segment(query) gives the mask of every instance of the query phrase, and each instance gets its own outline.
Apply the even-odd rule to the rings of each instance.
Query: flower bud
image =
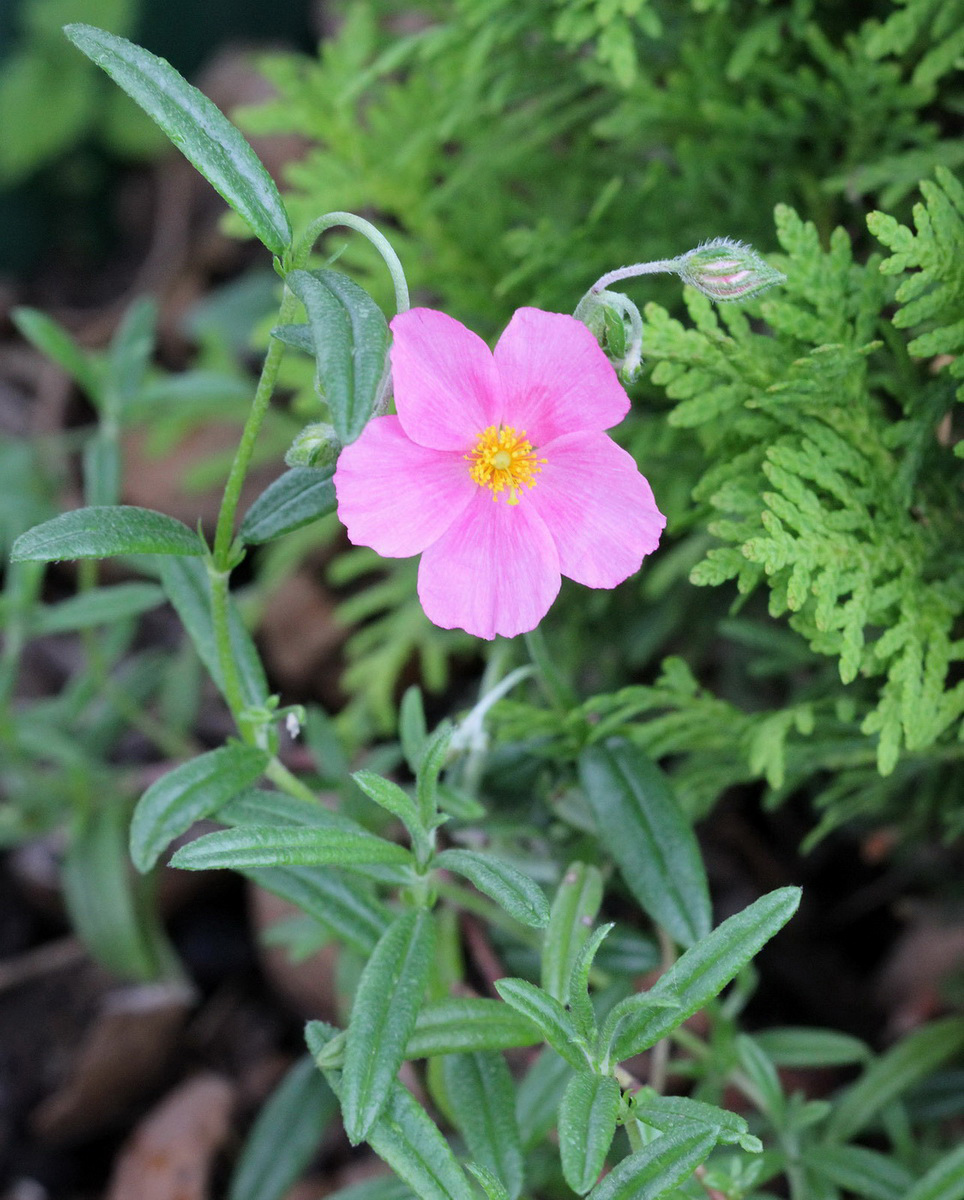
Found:
[[[637,307],[625,295],[604,290],[597,293],[589,292],[583,297],[573,314],[588,327],[604,351],[624,384],[631,384],[638,375],[642,360],[642,321]]]
[[[334,467],[342,446],[332,426],[326,423],[313,423],[303,428],[295,438],[285,455],[285,462],[290,467],[307,467],[321,469],[328,469]]]
[[[727,238],[718,238],[704,243],[675,259],[675,268],[682,280],[716,301],[746,300],[785,280],[786,276],[763,260],[750,245]]]

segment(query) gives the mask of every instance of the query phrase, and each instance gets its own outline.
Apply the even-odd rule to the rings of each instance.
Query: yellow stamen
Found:
[[[534,476],[541,472],[541,465],[548,460],[536,458],[531,443],[527,440],[525,431],[517,432],[514,428],[489,426],[478,434],[476,448],[464,457],[471,462],[470,476],[478,485],[489,487],[493,493],[493,500],[498,500],[500,492],[508,490],[507,504],[518,505],[521,488],[534,486],[537,481]]]

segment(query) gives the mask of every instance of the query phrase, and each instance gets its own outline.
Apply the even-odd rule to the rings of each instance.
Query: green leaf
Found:
[[[228,1194],[229,1200],[282,1200],[312,1159],[325,1130],[339,1110],[337,1100],[310,1056],[305,1056],[289,1070],[262,1109],[252,1128],[231,1179]]]
[[[597,928],[590,939],[582,948],[574,964],[567,991],[567,1002],[573,1017],[581,1033],[590,1041],[596,1040],[597,1030],[595,1011],[589,992],[589,977],[595,957],[603,942],[614,926],[610,923]]]
[[[353,773],[352,778],[363,792],[384,809],[400,819],[411,835],[425,834],[414,799],[397,784],[370,771],[363,770]]]
[[[517,1116],[523,1145],[526,1150],[530,1150],[544,1138],[555,1123],[561,1096],[572,1074],[572,1067],[549,1046],[541,1051],[521,1082],[518,1089]],[[579,1069],[585,1069],[585,1062]]]
[[[157,302],[150,297],[141,297],[127,309],[112,339],[106,365],[102,406],[102,415],[114,422],[119,422],[125,413],[128,405],[142,389],[156,340]]]
[[[480,1164],[470,1162],[466,1164],[466,1169],[472,1174],[483,1189],[488,1200],[510,1200],[509,1194],[502,1183],[495,1174]]]
[[[457,997],[424,1004],[419,1011],[414,1030],[406,1048],[405,1057],[409,1059],[472,1051],[497,1050],[538,1044],[543,1040],[540,1030],[528,1019],[506,1004],[484,998]]]
[[[368,1133],[368,1144],[412,1189],[419,1200],[475,1200],[472,1189],[442,1134],[426,1112],[401,1084],[393,1079],[389,1086],[385,1110]],[[337,1030],[318,1021],[309,1023],[306,1034],[310,1049],[316,1060],[323,1053],[325,1040],[338,1035]],[[323,1073],[337,1095],[341,1095],[341,1073],[330,1069]]]
[[[574,964],[582,948],[588,939],[602,900],[602,876],[598,868],[579,862],[569,864],[555,894],[543,943],[541,963],[541,984],[546,991],[564,1004],[568,1002],[570,981]]]
[[[124,621],[142,614],[164,603],[166,598],[162,589],[154,584],[130,582],[117,584],[107,587],[93,588],[53,605],[38,607],[32,615],[31,632],[34,636],[68,632]]]
[[[44,313],[28,307],[17,307],[12,310],[11,319],[23,337],[64,370],[81,388],[92,401],[97,402],[100,396],[100,380],[93,357],[80,347],[68,331]]]
[[[749,1128],[746,1120],[738,1115],[714,1105],[679,1096],[661,1096],[649,1089],[636,1094],[633,1112],[638,1119],[653,1128],[665,1133],[671,1132],[682,1124],[713,1130],[715,1137],[720,1144],[738,1144],[751,1151],[758,1152],[762,1148],[759,1140],[749,1134]]]
[[[367,958],[390,923],[391,913],[356,877],[349,877],[329,867],[283,867],[244,871],[246,875],[258,885],[286,900],[317,921],[339,941]]]
[[[288,217],[273,180],[243,136],[208,98],[190,84],[165,60],[120,37],[84,24],[70,24],[63,29],[67,37],[122,88],[156,123],[244,221],[268,249],[281,256],[291,243],[292,234]]]
[[[684,1181],[709,1155],[715,1144],[715,1133],[683,1125],[672,1133],[661,1136],[639,1151],[622,1160],[590,1193],[591,1200],[656,1200]]]
[[[708,933],[712,924],[708,888],[699,850],[693,831],[670,789],[667,778],[641,750],[631,744],[613,739],[605,744],[589,746],[580,757],[581,780],[604,845],[616,861],[624,882],[645,911],[677,941],[688,947]]]
[[[57,561],[65,559],[100,558],[123,554],[202,555],[205,548],[198,536],[181,522],[161,513],[133,506],[97,506],[77,509],[61,514],[21,535],[14,544],[11,556],[12,560]]]
[[[417,774],[420,768],[425,751],[428,736],[426,718],[421,690],[413,684],[403,694],[399,709],[399,736],[404,756],[412,773]]]
[[[135,866],[143,873],[152,868],[161,854],[173,840],[188,830],[195,821],[212,815],[238,792],[254,783],[264,771],[270,757],[266,751],[245,745],[232,744],[204,754],[173,769],[149,787],[138,801],[131,824],[130,851]]]
[[[515,1116],[516,1098],[512,1077],[502,1055],[495,1051],[448,1055],[442,1061],[442,1075],[458,1124],[472,1157],[489,1170],[503,1183],[512,1200],[516,1200],[522,1190],[524,1175],[523,1155]]]
[[[542,928],[549,922],[549,908],[541,888],[530,879],[512,866],[491,856],[471,851],[449,849],[442,852],[435,858],[435,865],[449,869],[467,878],[481,891],[492,898],[515,919],[528,926]]]
[[[538,1027],[542,1032],[546,1040],[560,1056],[577,1069],[584,1070],[590,1063],[587,1050],[569,1013],[557,1000],[526,980],[514,978],[505,978],[495,982],[495,988],[504,1001]]]
[[[869,1047],[860,1039],[835,1030],[801,1027],[779,1027],[760,1031],[753,1036],[759,1046],[777,1066],[801,1068],[839,1066],[866,1062],[871,1054]]]
[[[685,952],[646,995],[675,1001],[673,1008],[643,1008],[637,1017],[626,1022],[611,1047],[614,1059],[621,1061],[649,1047],[695,1013],[720,992],[743,968],[759,950],[791,917],[799,905],[800,888],[785,887],[766,894],[747,908],[731,917]]]
[[[838,1097],[826,1128],[826,1138],[831,1141],[847,1141],[866,1127],[879,1112],[910,1087],[932,1073],[940,1065],[964,1047],[964,1018],[949,1018],[931,1023],[913,1032],[869,1065],[863,1074]]]
[[[338,829],[262,825],[220,831],[203,836],[178,850],[171,860],[171,866],[194,870],[229,868],[241,870],[263,867],[327,865],[338,866],[373,863],[410,864],[413,858],[405,848],[370,834],[349,832]]]
[[[312,272],[297,270],[287,275],[286,284],[304,304],[312,336],[316,365],[316,387],[328,405],[336,434],[345,446],[357,439],[371,416],[385,370],[390,334],[383,314],[363,289],[341,274],[326,270]]]
[[[964,1196],[964,1145],[959,1145],[935,1164],[916,1185],[905,1194],[904,1200],[962,1200]]]
[[[261,544],[303,527],[335,511],[336,499],[332,478],[334,471],[305,467],[291,469],[277,479],[256,499],[247,512],[241,525],[240,536],[247,544]]]
[[[98,809],[81,818],[72,830],[62,868],[64,895],[72,925],[96,960],[119,977],[143,981],[159,978],[161,964],[141,913],[135,889],[141,881],[132,879],[126,845],[127,820],[123,805],[113,803]]]
[[[116,506],[120,498],[121,488],[121,457],[118,437],[103,424],[84,446],[82,460],[85,505],[93,507]]]
[[[558,1122],[559,1144],[563,1173],[567,1183],[578,1195],[583,1195],[591,1189],[599,1177],[615,1133],[620,1103],[620,1090],[615,1078],[582,1071],[572,1076],[560,1101]]]
[[[805,1164],[810,1171],[829,1180],[836,1186],[860,1196],[862,1200],[905,1200],[913,1182],[910,1172],[892,1157],[861,1146],[822,1144],[811,1149],[804,1157]]]
[[[210,676],[223,694],[224,686],[211,616],[210,583],[205,565],[194,560],[172,558],[161,561],[161,579],[166,592]],[[228,614],[229,634],[233,658],[239,673],[244,701],[251,707],[262,707],[268,696],[268,685],[257,649],[241,619],[233,600],[229,595]]]
[[[347,1032],[341,1098],[345,1129],[350,1141],[356,1145],[366,1137],[384,1109],[411,1035],[423,997],[434,952],[435,930],[431,914],[424,910],[405,912],[397,917],[378,943],[363,971],[356,991]]]

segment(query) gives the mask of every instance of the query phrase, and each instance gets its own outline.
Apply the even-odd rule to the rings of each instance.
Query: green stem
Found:
[[[236,722],[240,728],[240,716],[246,705],[240,676],[231,646],[230,627],[229,592],[230,568],[219,570],[213,561],[208,561],[208,571],[210,590],[212,623],[225,698]]]
[[[255,394],[225,487],[217,522],[213,555],[215,568],[222,573],[230,571],[232,564],[232,545],[236,512],[256,440],[271,400],[285,347],[279,339],[271,338]],[[298,300],[286,287],[283,297],[278,320],[279,325],[290,323],[297,310]]]
[[[353,229],[366,237],[381,255],[392,277],[396,299],[396,309],[398,313],[406,312],[411,306],[407,283],[402,265],[393,247],[380,231],[368,221],[352,213],[337,211],[323,215],[311,223],[298,244],[293,256],[293,267],[304,268],[315,242],[327,230],[336,226],[343,226]]]

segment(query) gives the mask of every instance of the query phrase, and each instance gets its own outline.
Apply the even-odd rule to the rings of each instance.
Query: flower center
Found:
[[[489,487],[493,493],[493,500],[498,500],[500,492],[508,490],[507,502],[510,506],[518,504],[522,487],[532,488],[537,481],[534,477],[547,460],[537,458],[524,430],[519,432],[508,426],[489,426],[477,435],[477,443],[472,452],[463,456],[471,463],[470,476],[478,485]]]

